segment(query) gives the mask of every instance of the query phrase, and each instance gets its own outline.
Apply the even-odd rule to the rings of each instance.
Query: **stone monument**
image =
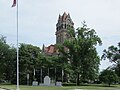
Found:
[[[32,84],[34,86],[38,86],[38,82],[37,81],[33,81]]]
[[[44,81],[44,85],[46,86],[50,86],[50,77],[49,76],[45,76]]]
[[[56,86],[62,86],[62,82],[56,82]]]

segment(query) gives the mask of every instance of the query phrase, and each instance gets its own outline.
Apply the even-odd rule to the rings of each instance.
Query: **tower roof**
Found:
[[[70,14],[68,12],[68,15],[65,11],[61,17],[60,13],[59,16],[58,21],[64,21],[68,18],[70,18]]]
[[[62,17],[59,13],[59,17],[58,20],[62,19]]]
[[[47,55],[57,55],[58,53],[58,49],[57,51],[56,45],[51,45],[53,44],[50,45],[47,47],[44,46],[44,50],[43,53],[45,53]]]
[[[70,18],[70,14],[68,13],[67,17]]]
[[[65,21],[68,15],[67,15],[65,11],[64,14],[62,16],[62,20]]]

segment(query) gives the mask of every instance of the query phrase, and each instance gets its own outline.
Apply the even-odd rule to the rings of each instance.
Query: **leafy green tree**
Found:
[[[60,58],[62,57],[54,56],[45,56],[45,58],[43,62],[44,62],[43,65],[43,67],[46,67],[46,69],[50,69],[49,76],[55,80],[55,81],[59,81],[57,80],[61,81],[62,80],[61,76],[62,78],[62,70],[64,67],[64,65],[62,64],[64,64],[62,59]],[[45,76],[48,74],[44,74]],[[52,72],[52,73],[51,74],[51,72]]]
[[[120,43],[118,43],[118,47],[113,46],[113,45],[107,48],[109,49],[107,51],[106,48],[103,52],[102,59],[106,59],[107,58],[112,62],[116,62],[120,60]]]
[[[6,42],[5,37],[1,36],[0,39],[0,79],[3,75],[4,69],[5,59],[6,61],[6,55],[8,51],[9,46],[6,44]]]
[[[114,68],[116,74],[120,77],[120,61],[117,61],[116,66]]]
[[[0,42],[0,80],[1,78],[8,81],[9,82],[11,82],[14,77],[16,72],[15,73],[16,67],[15,69],[16,65],[16,59],[15,61],[16,57],[16,49],[14,47],[10,47],[7,43],[6,45],[6,38],[2,36],[1,35]]]
[[[109,87],[112,83],[115,83],[119,81],[119,79],[116,73],[114,73],[116,72],[108,68],[107,69],[102,71],[99,77],[100,81],[106,83],[108,83]]]
[[[118,44],[118,47],[113,46],[113,45],[109,47],[108,46],[108,50],[105,49],[103,52],[102,59],[105,59],[103,60],[108,59],[109,59],[110,62],[115,62],[116,64],[114,68],[115,71],[118,76],[120,77],[120,41]]]
[[[69,28],[68,27],[69,34],[71,38],[70,40],[66,40],[63,45],[64,46],[59,47],[59,51],[62,52],[62,55],[67,58],[68,62],[72,67],[71,67],[74,72],[75,76],[76,74],[77,81],[77,85],[79,85],[79,79],[86,80],[94,80],[97,74],[99,69],[100,59],[96,50],[96,46],[97,44],[101,45],[102,43],[101,39],[99,38],[94,29],[87,28],[87,26],[84,22],[82,27],[76,29],[76,33],[73,29]],[[65,48],[69,49],[67,50],[69,51],[65,51]]]
[[[40,61],[39,62],[39,57],[41,53],[41,52],[40,48],[29,44],[20,44],[19,52],[19,56],[20,62],[19,60],[20,64],[20,83],[22,84],[26,84],[26,78],[27,74],[30,74],[30,82],[32,82],[33,78],[33,73],[34,69],[37,69],[38,64]]]
[[[15,79],[16,77],[16,49],[13,47],[12,47],[8,49],[8,52],[6,58],[8,59],[6,59],[4,64],[4,68],[5,72],[4,70],[5,81],[6,79],[7,81],[12,83]]]

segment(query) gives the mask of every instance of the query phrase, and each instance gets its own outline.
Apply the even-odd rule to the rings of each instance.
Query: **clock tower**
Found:
[[[66,12],[63,13],[65,14],[61,15],[63,16],[59,15],[58,21],[56,25],[56,44],[63,44],[66,39],[70,39],[70,36],[68,32],[68,27],[75,29],[74,28],[74,24],[71,18],[69,12],[67,15]]]

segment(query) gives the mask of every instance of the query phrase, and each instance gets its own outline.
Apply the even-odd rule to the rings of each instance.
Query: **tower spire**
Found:
[[[45,49],[45,45],[43,43],[42,49],[42,53],[44,53]]]
[[[63,18],[62,17],[59,13],[58,21],[59,21]]]

